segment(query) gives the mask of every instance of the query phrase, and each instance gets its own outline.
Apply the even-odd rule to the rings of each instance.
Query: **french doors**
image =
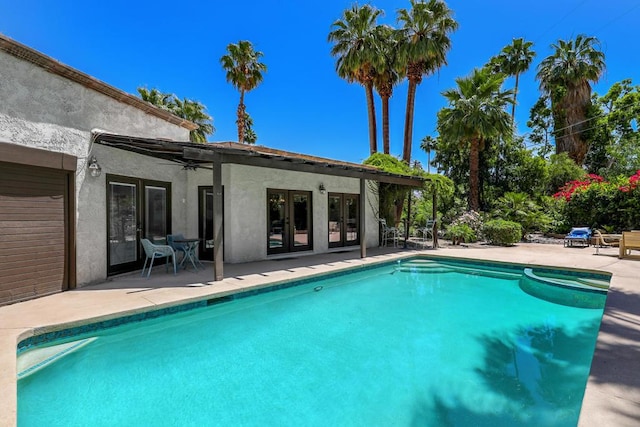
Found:
[[[353,194],[329,193],[328,198],[328,215],[329,247],[339,247],[359,244],[360,227],[359,220],[359,195]]]
[[[311,192],[287,190],[267,189],[267,254],[282,253],[312,249]]]
[[[108,275],[139,269],[142,265],[145,256],[140,243],[141,238],[147,238],[155,243],[165,243],[167,234],[171,233],[170,224],[170,183],[152,181],[112,175],[107,175],[107,249]]]

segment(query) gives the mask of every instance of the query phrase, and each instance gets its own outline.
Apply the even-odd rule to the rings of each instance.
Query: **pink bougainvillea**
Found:
[[[604,182],[604,178],[598,175],[594,174],[588,174],[587,177],[582,180],[575,180],[567,182],[563,187],[561,187],[557,193],[553,194],[553,197],[557,199],[559,198],[563,198],[568,201],[570,200],[572,196],[576,191],[588,188],[591,184]]]

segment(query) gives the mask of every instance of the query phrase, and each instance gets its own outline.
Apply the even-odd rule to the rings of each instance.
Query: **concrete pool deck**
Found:
[[[389,248],[368,248],[368,258],[359,259],[359,251],[337,252],[319,255],[301,256],[293,254],[286,258],[242,264],[225,264],[225,281],[211,282],[213,274],[211,266],[197,273],[190,270],[182,271],[177,275],[165,274],[163,267],[156,267],[149,280],[133,274],[116,277],[102,283],[21,303],[0,307],[0,421],[0,426],[16,426],[16,346],[18,342],[32,335],[85,323],[87,319],[100,320],[233,293],[243,289],[266,286],[271,283],[315,275],[352,267],[387,261],[413,254],[424,253],[428,255],[478,259],[604,271],[613,274],[611,284],[580,416],[579,426],[612,426],[623,427],[640,425],[640,261],[617,258],[617,248],[604,248],[597,257],[593,248],[565,248],[561,245],[529,243],[523,243],[511,248],[480,246],[465,248],[457,247],[420,251]]]

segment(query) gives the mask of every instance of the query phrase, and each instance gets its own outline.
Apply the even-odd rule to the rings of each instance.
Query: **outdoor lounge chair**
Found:
[[[607,242],[606,239],[607,239],[605,235],[603,235],[601,231],[596,229],[597,230],[593,230],[593,236],[592,236],[594,240],[593,242],[594,246],[596,249],[595,255],[599,255],[599,250],[600,248],[617,246],[611,242]]]
[[[619,251],[619,258],[634,258],[638,259],[639,255],[632,255],[630,250],[640,250],[640,231],[624,231],[622,234],[622,238],[620,242]]]
[[[168,273],[168,266],[169,258],[170,256],[173,262],[174,275],[177,271],[176,266],[176,260],[175,253],[172,247],[168,245],[157,245],[153,244],[150,240],[146,239],[142,239],[141,242],[146,255],[145,261],[143,267],[142,274],[143,276],[148,261],[151,260],[147,274],[147,277],[149,277],[155,258],[161,258],[166,257],[166,269]]]
[[[564,247],[573,246],[579,244],[582,246],[589,246],[589,242],[591,237],[591,230],[587,227],[575,227],[571,229],[570,233],[565,236],[564,241]]]

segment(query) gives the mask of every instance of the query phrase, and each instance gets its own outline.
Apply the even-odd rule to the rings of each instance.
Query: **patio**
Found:
[[[213,268],[209,263],[204,270],[196,271],[189,269],[179,272],[176,276],[165,273],[164,266],[156,266],[149,280],[140,276],[140,272],[114,277],[105,282],[70,291],[0,308],[1,327],[0,332],[0,394],[4,397],[0,402],[0,425],[16,425],[16,342],[33,334],[34,329],[40,332],[55,329],[47,326],[63,324],[67,326],[80,323],[89,318],[107,319],[191,301],[226,295],[245,289],[260,287],[273,283],[357,266],[386,261],[418,253],[439,256],[459,257],[555,266],[562,260],[561,267],[606,271],[613,274],[609,293],[581,413],[579,426],[631,426],[640,424],[640,316],[640,262],[617,258],[617,248],[603,248],[597,257],[593,248],[568,248],[552,244],[522,243],[510,248],[476,245],[420,251],[392,247],[367,249],[368,257],[361,259],[359,250],[337,252],[308,256],[289,255],[283,258],[243,264],[225,264],[225,280],[213,283]]]

